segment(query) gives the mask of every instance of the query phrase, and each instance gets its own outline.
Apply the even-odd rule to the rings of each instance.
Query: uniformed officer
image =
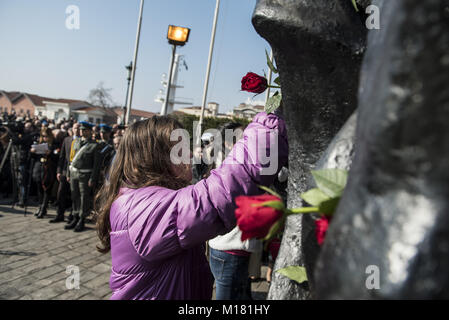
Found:
[[[100,131],[100,135],[101,139],[99,143],[100,144],[101,166],[100,170],[101,172],[100,177],[101,175],[100,181],[104,181],[114,156],[115,152],[111,138],[112,127],[105,124],[99,124]]]
[[[85,219],[89,216],[93,203],[93,190],[99,178],[101,159],[99,147],[98,143],[92,139],[92,124],[84,121],[80,123],[81,139],[76,139],[73,145],[74,156],[70,163],[67,177],[70,184],[72,198],[73,220],[65,226],[65,229],[74,229],[75,233],[84,230]]]

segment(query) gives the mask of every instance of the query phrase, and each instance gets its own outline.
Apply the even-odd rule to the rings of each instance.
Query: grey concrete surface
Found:
[[[98,240],[92,221],[88,221],[85,232],[76,233],[71,230],[64,230],[65,223],[50,224],[49,220],[55,217],[55,211],[50,209],[48,215],[43,219],[37,219],[33,214],[38,208],[34,206],[28,207],[26,216],[24,216],[24,209],[17,207],[13,209],[9,205],[0,204],[0,299],[7,300],[16,300],[20,299],[31,300],[93,300],[108,299],[111,294],[109,286],[109,280],[111,264],[110,254],[103,255],[95,250]],[[263,280],[252,283],[252,295],[255,300],[265,300],[268,290],[268,283]],[[67,279],[73,275],[70,271],[69,266],[75,266],[79,268],[79,289],[68,289],[66,285]],[[261,274],[263,278],[266,273],[266,267],[262,266]],[[71,283],[69,278],[69,287]]]

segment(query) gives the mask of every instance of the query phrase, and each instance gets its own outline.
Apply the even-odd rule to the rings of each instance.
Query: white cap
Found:
[[[206,141],[213,141],[214,134],[213,136],[213,134],[209,132],[205,132],[205,134],[204,132],[201,138],[201,140]]]

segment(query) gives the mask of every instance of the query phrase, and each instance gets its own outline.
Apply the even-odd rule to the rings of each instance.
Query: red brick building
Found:
[[[9,92],[1,90],[0,93],[0,112],[5,112],[11,113],[13,110],[17,116],[25,117],[26,116],[34,116],[36,107],[41,106],[39,107],[44,107],[43,100],[51,100],[53,99],[42,97],[36,95],[20,92]]]
[[[9,92],[1,90],[0,91],[0,113],[6,112],[10,113],[12,110],[13,106],[13,102],[12,102],[16,96],[20,95],[20,92]]]

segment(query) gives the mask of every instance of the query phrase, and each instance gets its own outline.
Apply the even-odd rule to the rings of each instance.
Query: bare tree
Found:
[[[88,98],[89,103],[98,106],[105,108],[111,107],[114,103],[112,98],[109,92],[113,89],[111,88],[104,88],[104,84],[105,83],[101,82],[97,85],[97,87],[91,90],[90,90]]]

